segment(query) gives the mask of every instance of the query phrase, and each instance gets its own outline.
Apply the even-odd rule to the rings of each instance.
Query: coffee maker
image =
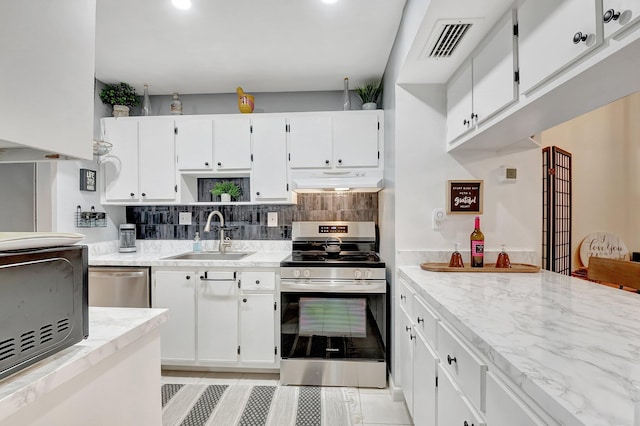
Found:
[[[119,252],[136,252],[136,235],[135,224],[119,224]]]

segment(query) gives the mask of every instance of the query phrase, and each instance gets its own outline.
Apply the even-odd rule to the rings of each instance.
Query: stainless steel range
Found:
[[[292,222],[292,255],[281,263],[281,369],[280,380],[282,384],[368,387],[386,388],[386,292],[385,265],[376,253],[376,228],[374,222]]]

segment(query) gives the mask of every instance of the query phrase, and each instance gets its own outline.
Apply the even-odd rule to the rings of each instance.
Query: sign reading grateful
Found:
[[[465,181],[457,180],[450,180],[448,183],[448,204],[448,213],[459,213],[482,214],[482,180]]]
[[[612,259],[627,259],[629,251],[623,241],[620,238],[613,234],[605,232],[596,232],[586,236],[582,242],[580,248],[580,260],[584,266],[588,266],[590,256],[591,257],[598,257]]]

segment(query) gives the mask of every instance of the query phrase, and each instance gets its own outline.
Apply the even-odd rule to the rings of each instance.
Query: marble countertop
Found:
[[[5,418],[32,402],[40,396],[54,390],[78,375],[93,367],[106,358],[155,329],[167,320],[167,309],[104,308],[89,307],[89,337],[82,341],[32,365],[25,369],[0,381],[0,419]]]
[[[441,273],[424,271],[417,266],[399,267],[400,276],[416,284],[419,294],[436,309],[440,316],[452,324],[523,391],[534,399],[563,425],[640,425],[640,418],[634,418],[634,411],[640,412],[640,329],[636,326],[640,310],[640,295],[546,271],[537,273]]]
[[[272,242],[234,241],[231,250],[235,252],[240,251],[252,252],[253,253],[237,260],[180,260],[167,258],[192,251],[192,241],[155,240],[157,241],[137,241],[137,252],[125,253],[119,253],[116,244],[104,245],[90,247],[89,254],[89,266],[139,266],[172,267],[216,266],[225,267],[279,267],[281,261],[291,254],[290,242]],[[217,251],[216,241],[203,241],[203,251]]]

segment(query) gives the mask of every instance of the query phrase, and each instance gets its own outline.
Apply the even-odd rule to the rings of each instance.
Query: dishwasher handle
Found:
[[[91,275],[96,278],[111,278],[115,277],[122,278],[135,278],[144,277],[147,271],[123,271],[103,272],[91,271]]]

